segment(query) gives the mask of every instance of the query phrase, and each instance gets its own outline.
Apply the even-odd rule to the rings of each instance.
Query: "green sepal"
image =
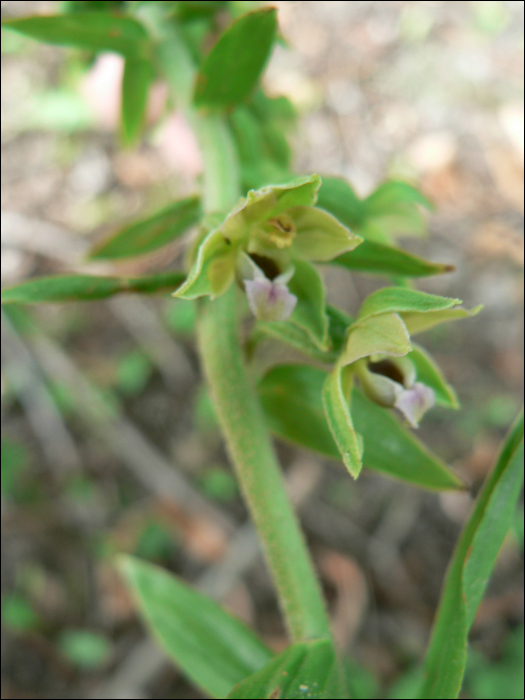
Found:
[[[447,298],[425,293],[414,289],[395,286],[382,288],[371,294],[364,300],[358,315],[359,320],[385,313],[398,313],[403,317],[407,314],[425,314],[429,312],[446,310],[453,306],[460,304],[462,300]]]
[[[410,359],[415,365],[418,380],[433,390],[436,402],[440,406],[456,410],[460,408],[460,404],[454,388],[447,382],[440,369],[431,356],[419,345],[412,343],[413,349],[406,357]]]
[[[362,239],[353,233],[330,214],[318,208],[302,206],[297,206],[289,209],[287,213],[295,223],[297,235],[293,243],[293,254],[315,262],[326,262],[345,252],[351,251],[361,243]]]
[[[173,296],[186,299],[194,299],[203,295],[218,296],[226,291],[234,280],[236,257],[238,249],[238,244],[228,243],[218,228],[208,234],[198,249],[197,259],[191,270],[184,284],[174,292]]]
[[[346,347],[341,356],[340,361],[342,366],[349,365],[362,358],[377,354],[383,354],[397,356],[403,356],[412,350],[409,336],[405,325],[399,315],[395,313],[385,313],[376,317],[368,318],[357,322],[350,327]]]
[[[350,406],[350,397],[353,378],[350,368],[344,368],[341,364],[337,364],[332,372],[328,375],[323,386],[323,407],[330,431],[342,457],[343,462],[354,479],[358,477],[362,467],[362,458],[363,446],[362,441],[356,432],[353,425]]]
[[[402,317],[411,335],[423,332],[441,323],[476,316],[483,308],[483,303],[471,309],[455,308],[434,311],[430,311],[424,314],[418,313],[403,313]]]

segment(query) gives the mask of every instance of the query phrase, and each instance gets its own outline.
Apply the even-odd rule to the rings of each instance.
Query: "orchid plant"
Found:
[[[409,254],[397,245],[396,235],[424,233],[423,208],[431,208],[425,197],[406,182],[384,182],[367,199],[359,199],[345,180],[316,174],[298,177],[292,172],[287,133],[295,115],[287,98],[269,98],[258,82],[277,36],[277,11],[271,7],[248,8],[241,2],[64,2],[62,14],[7,20],[3,27],[43,41],[94,52],[113,51],[124,57],[121,140],[130,148],[141,138],[148,92],[153,79],[163,80],[197,136],[205,165],[200,194],[169,204],[155,215],[124,227],[93,249],[91,259],[114,261],[159,249],[198,224],[197,234],[188,239],[185,269],[166,270],[141,278],[76,275],[34,279],[2,291],[3,304],[99,299],[120,292],[167,293],[183,300],[199,299],[198,348],[227,448],[260,539],[290,637],[290,647],[275,655],[258,636],[215,603],[171,574],[141,560],[122,555],[117,563],[136,597],[138,609],[168,654],[193,682],[214,698],[359,698],[351,677],[341,672],[340,652],[334,646],[326,607],[305,541],[287,496],[269,432],[345,463],[351,478],[357,479],[363,466],[427,489],[463,489],[463,481],[412,433],[435,403],[454,410],[460,406],[454,391],[428,353],[411,339],[439,323],[471,317],[481,309],[464,310],[459,300],[424,293],[413,288],[412,280],[452,269]],[[460,539],[450,565],[416,698],[455,698],[460,694],[469,630],[500,545],[510,525],[522,483],[523,417],[516,421]],[[327,303],[321,266],[331,265],[381,276],[389,283],[368,296],[354,318]],[[254,383],[253,350],[263,337],[301,351],[304,362],[274,366]],[[245,344],[240,339],[239,322],[252,327]]]

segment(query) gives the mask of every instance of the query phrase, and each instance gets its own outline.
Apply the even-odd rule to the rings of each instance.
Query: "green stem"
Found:
[[[199,347],[207,379],[211,389],[219,421],[246,500],[260,536],[265,554],[277,588],[280,602],[291,636],[295,641],[330,635],[329,625],[319,587],[299,525],[286,493],[284,483],[265,424],[265,419],[257,396],[248,379],[238,337],[235,290],[231,288],[225,295],[205,305],[199,324]]]
[[[231,288],[223,297],[204,303],[198,327],[199,349],[223,434],[245,498],[259,533],[265,554],[277,588],[280,603],[292,640],[300,640],[330,635],[329,623],[320,589],[299,524],[286,494],[283,478],[275,456],[256,391],[249,381],[238,336],[235,289]],[[206,213],[220,212],[227,213],[236,202],[240,194],[239,171],[234,141],[225,119],[221,116],[198,112],[190,107],[194,70],[181,38],[171,23],[162,24],[152,19],[161,42],[156,53],[158,61],[197,135],[204,160],[204,180],[203,207]]]

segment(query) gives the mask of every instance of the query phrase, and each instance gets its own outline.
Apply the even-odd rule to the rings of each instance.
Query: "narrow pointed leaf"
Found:
[[[270,661],[264,668],[237,684],[227,697],[232,699],[271,698],[303,698],[322,699],[347,697],[345,690],[341,685],[335,654],[331,640],[319,639],[309,642],[300,642],[293,645]]]
[[[395,313],[386,313],[372,318],[367,318],[352,325],[350,329],[345,349],[341,356],[341,365],[349,365],[364,357],[376,354],[385,354],[395,356],[403,356],[412,350],[407,330],[400,316]]]
[[[397,478],[427,489],[455,489],[463,487],[463,483],[438,457],[433,454],[409,431],[404,428],[391,412],[373,403],[355,388],[352,397],[352,413],[354,428],[363,438],[363,462],[365,467],[380,471],[391,477]],[[335,459],[340,459],[340,454],[328,427],[323,408],[321,396],[327,375],[325,371],[308,365],[293,364],[277,366],[271,369],[259,383],[258,390],[270,429],[281,438]]]
[[[168,271],[145,277],[133,278],[104,277],[84,275],[70,275],[38,278],[19,285],[2,290],[1,300],[2,304],[18,303],[25,304],[52,302],[56,303],[74,301],[88,301],[106,298],[122,292],[159,293],[170,293],[184,281],[185,277],[183,273],[176,271]]]
[[[145,29],[140,22],[129,16],[117,16],[113,14],[102,12],[86,12],[80,13],[51,16],[38,16],[7,20],[1,22],[3,27],[19,32],[34,39],[52,44],[75,47],[96,51],[113,51],[128,58],[137,59],[148,59],[150,52],[150,43]]]
[[[272,657],[272,653],[248,627],[221,608],[215,601],[193,589],[170,573],[158,567],[130,556],[121,555],[118,561],[119,567],[132,591],[144,619],[163,649],[181,670],[197,685],[214,697],[225,698],[234,685],[267,664]]]
[[[447,310],[451,307],[460,304],[462,300],[447,298],[425,293],[414,289],[396,286],[382,288],[371,294],[366,298],[361,307],[357,319],[363,319],[380,314],[390,313],[409,314],[425,314],[429,312]]]
[[[344,369],[337,364],[333,371],[329,374],[324,383],[322,395],[324,411],[330,431],[342,458],[343,462],[354,479],[358,477],[362,467],[362,446],[354,428],[350,408],[350,399],[343,384],[352,379],[347,376],[343,376]]]
[[[406,277],[423,277],[445,273],[455,270],[454,266],[445,264],[433,263],[394,247],[369,240],[364,240],[358,247],[349,253],[345,253],[334,259],[331,262],[347,269],[382,275],[400,275]]]
[[[482,309],[484,305],[480,305],[469,310],[461,308],[453,308],[441,310],[430,311],[426,313],[403,313],[402,317],[411,335],[425,331],[441,323],[456,320],[472,317],[478,314]]]
[[[198,222],[201,214],[199,198],[194,196],[176,202],[166,207],[149,218],[138,221],[119,230],[109,238],[97,245],[90,254],[90,259],[115,259],[136,256],[148,253],[170,243],[192,226]]]
[[[238,104],[244,100],[254,89],[270,53],[275,36],[277,24],[275,8],[265,8],[258,11],[245,14],[226,30],[205,59],[197,77],[194,100],[197,106],[226,107]]]
[[[428,353],[419,345],[413,344],[413,350],[407,356],[415,365],[417,373],[417,380],[429,387],[433,390],[437,404],[452,409],[459,409],[460,405],[456,393],[451,385],[447,383],[440,369]]]
[[[123,142],[127,146],[134,145],[139,138],[143,127],[149,86],[153,77],[153,69],[149,62],[128,58],[125,63],[122,87],[121,129]]]
[[[325,312],[325,292],[323,280],[313,265],[305,261],[294,260],[295,272],[288,284],[289,291],[297,297],[297,303],[291,316],[290,321],[306,332],[312,341],[322,350],[328,349],[328,319]]]
[[[494,565],[499,550],[505,536],[512,524],[523,481],[523,412],[510,431],[496,464],[478,497],[473,512],[463,531],[447,573],[429,647],[425,661],[425,679],[417,698],[457,698],[461,688],[466,659],[468,634]]]
[[[389,181],[382,184],[369,196],[363,202],[366,216],[378,216],[387,215],[393,213],[409,204],[422,206],[430,210],[433,209],[433,204],[416,189],[407,183],[400,181]]]
[[[319,191],[317,206],[329,212],[333,215],[343,224],[355,232],[359,234],[358,228],[362,222],[365,212],[363,203],[357,196],[349,184],[343,179],[322,176],[322,185]]]

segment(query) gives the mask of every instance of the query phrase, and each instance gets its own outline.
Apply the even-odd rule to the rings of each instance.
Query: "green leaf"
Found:
[[[333,371],[329,374],[324,383],[322,396],[324,411],[330,431],[342,457],[343,462],[354,479],[358,477],[362,467],[362,458],[363,446],[353,426],[350,405],[351,383],[353,379],[350,371],[337,364]]]
[[[170,293],[186,279],[183,274],[177,271],[169,271],[143,277],[135,278],[104,277],[84,275],[69,275],[38,278],[19,285],[2,290],[1,300],[2,304],[18,303],[22,304],[76,301],[88,301],[106,298],[121,292],[158,293]]]
[[[302,257],[315,262],[326,262],[343,253],[354,249],[362,242],[361,238],[353,234],[334,217],[321,209],[312,207],[299,206],[290,208],[287,212],[294,222],[297,230],[297,236],[294,240],[293,245],[294,253]]]
[[[351,326],[345,349],[341,356],[340,361],[342,365],[349,365],[364,357],[376,354],[385,354],[395,356],[403,356],[412,350],[408,333],[404,323],[399,315],[395,313],[385,313],[376,317],[368,318],[357,322]]]
[[[325,311],[328,321],[329,350],[322,350],[312,341],[307,333],[299,327],[288,321],[282,322],[258,322],[251,340],[256,342],[259,335],[266,335],[291,346],[312,358],[327,363],[334,363],[338,358],[346,337],[346,332],[352,320],[348,315],[332,306],[327,305]]]
[[[128,58],[125,63],[122,87],[121,128],[123,142],[127,146],[134,145],[139,138],[143,127],[149,87],[154,74],[151,64],[146,61]]]
[[[134,18],[126,16],[119,16],[103,12],[86,12],[66,15],[29,17],[18,19],[3,20],[2,25],[6,28],[11,29],[37,40],[52,44],[81,48],[96,51],[112,51],[121,54],[127,58],[148,60],[151,46],[145,28]]]
[[[237,684],[229,694],[228,698],[248,699],[253,698],[340,698],[347,697],[341,685],[335,653],[331,641],[326,639],[320,639],[309,642],[300,642],[293,645],[270,661],[264,668]]]
[[[350,185],[343,179],[322,176],[322,184],[318,195],[317,206],[331,213],[344,225],[358,233],[358,228],[362,222],[365,214],[363,203],[356,195]]]
[[[172,242],[190,227],[197,223],[200,217],[200,199],[195,196],[174,202],[149,218],[138,221],[119,230],[113,235],[96,246],[90,253],[90,259],[115,259],[141,255],[155,250]]]
[[[197,76],[194,99],[196,106],[226,107],[241,103],[250,94],[255,87],[270,53],[275,36],[277,24],[275,8],[263,8],[265,9],[243,15],[224,32],[204,61]]]
[[[355,387],[352,396],[352,413],[354,428],[362,435],[364,450],[362,459],[366,467],[427,489],[455,489],[464,487],[462,481],[436,456],[431,453],[411,432],[406,430],[390,412],[367,399]],[[335,459],[340,459],[339,451],[330,432],[324,413],[321,396],[327,375],[325,371],[308,365],[292,364],[273,367],[259,383],[258,390],[270,429],[281,438]]]
[[[160,568],[130,556],[121,555],[118,560],[119,566],[134,594],[140,611],[148,625],[164,650],[193,682],[214,697],[224,698],[235,684],[261,668],[271,660],[272,653],[249,628],[225,611],[213,600],[188,586],[173,575]]]
[[[403,313],[402,316],[408,330],[411,335],[425,331],[441,323],[475,316],[482,310],[483,306],[482,304],[470,310],[458,308],[430,311],[423,314],[419,313]]]
[[[434,209],[432,203],[416,189],[407,183],[399,181],[389,181],[382,184],[370,195],[363,202],[366,217],[388,215],[403,209],[407,204],[420,205],[430,210]]]
[[[364,240],[354,251],[344,254],[332,260],[332,264],[336,264],[350,270],[356,270],[373,274],[390,275],[401,275],[405,277],[423,277],[445,273],[455,270],[454,266],[445,264],[434,263],[408,253],[398,248],[368,240]]]
[[[366,298],[361,307],[358,316],[358,320],[386,313],[400,313],[404,319],[406,314],[425,314],[429,312],[446,310],[462,302],[458,299],[447,298],[425,293],[418,290],[396,286],[382,288],[371,294]]]
[[[290,292],[297,297],[297,303],[289,320],[305,331],[318,347],[324,350],[328,348],[328,319],[325,313],[325,292],[323,280],[313,265],[305,261],[294,260],[295,271],[287,286]]]
[[[502,542],[513,521],[516,506],[523,484],[523,411],[508,434],[495,467],[487,479],[458,543],[446,577],[430,643],[425,660],[425,679],[418,698],[458,698],[465,668],[468,636],[476,611],[484,592]]]
[[[460,405],[456,394],[453,388],[445,379],[440,369],[424,349],[420,345],[413,344],[413,350],[407,356],[414,364],[416,368],[417,376],[418,381],[433,389],[435,395],[436,403],[441,406],[453,409],[459,409]]]
[[[397,180],[389,180],[388,182],[384,182],[370,195],[365,199],[363,203],[365,210],[367,216],[379,216],[392,213],[408,204],[418,204],[431,210],[434,208],[432,203],[415,188],[405,182],[401,182]]]

